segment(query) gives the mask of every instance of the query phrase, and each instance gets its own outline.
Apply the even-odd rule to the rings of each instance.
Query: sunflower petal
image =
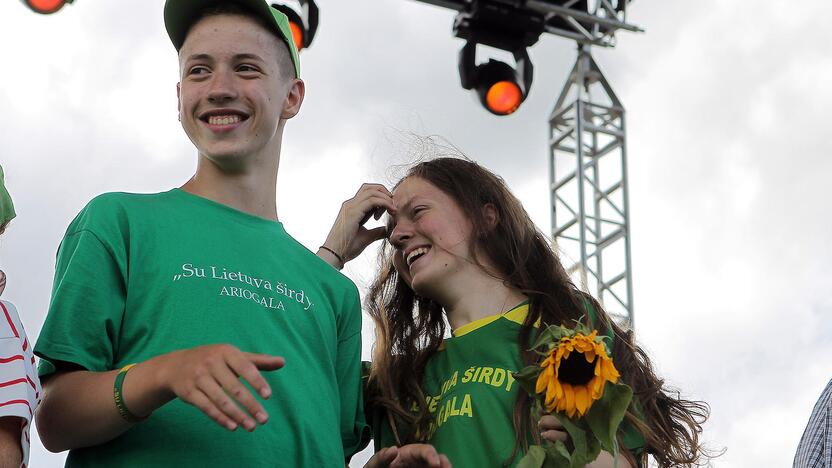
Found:
[[[585,358],[588,363],[593,363],[596,359],[596,354],[594,349],[591,348],[584,352],[584,354]]]
[[[554,379],[554,370],[551,365],[545,367],[541,373],[540,373],[536,382],[535,391],[536,393],[540,393],[545,390],[550,380]]]
[[[565,399],[566,411],[570,418],[574,415],[576,409],[575,406],[575,390],[572,385],[564,384]]]
[[[581,417],[584,415],[591,404],[590,397],[588,393],[588,389],[582,385],[574,387],[575,393],[575,402],[576,408]]]
[[[558,399],[557,395],[557,391],[558,381],[553,378],[548,381],[546,392],[546,397],[545,404],[553,406],[555,401]]]

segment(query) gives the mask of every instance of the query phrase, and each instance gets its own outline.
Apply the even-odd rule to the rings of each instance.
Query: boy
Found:
[[[51,451],[70,450],[66,466],[142,467],[147,466],[341,466],[362,445],[365,432],[360,390],[360,307],[356,286],[290,237],[278,220],[275,195],[283,125],[299,111],[305,92],[287,18],[260,0],[168,0],[165,5],[165,27],[179,54],[180,82],[177,87],[180,122],[199,153],[196,174],[179,189],[148,195],[113,193],[95,198],[71,223],[59,249],[50,310],[34,352],[40,356],[45,397],[37,418],[42,442]]]

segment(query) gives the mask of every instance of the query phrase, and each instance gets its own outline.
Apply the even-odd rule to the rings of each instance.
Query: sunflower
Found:
[[[556,411],[564,412],[571,418],[577,413],[582,417],[596,400],[600,399],[603,395],[606,382],[616,383],[620,376],[607,352],[606,347],[600,338],[596,338],[597,330],[588,335],[580,333],[562,337],[540,364],[541,371],[536,382],[536,394],[545,395],[545,407],[549,412]]]

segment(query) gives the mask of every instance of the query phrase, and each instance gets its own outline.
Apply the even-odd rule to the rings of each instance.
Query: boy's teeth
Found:
[[[241,120],[239,115],[228,115],[224,116],[210,116],[208,119],[208,123],[212,125],[228,125],[232,124],[237,123]]]

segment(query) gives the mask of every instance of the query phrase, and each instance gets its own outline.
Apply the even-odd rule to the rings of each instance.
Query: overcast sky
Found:
[[[712,448],[728,448],[713,464],[718,467],[788,466],[815,400],[832,374],[832,210],[829,203],[832,145],[828,138],[832,101],[832,55],[827,32],[832,3],[823,0],[747,2],[634,1],[629,20],[646,28],[646,34],[620,34],[618,48],[593,53],[627,109],[633,271],[638,339],[668,383],[713,407],[704,435]],[[45,17],[30,13],[19,1],[0,1],[0,159],[19,214],[0,244],[0,265],[10,278],[3,298],[16,303],[30,337],[38,336],[48,303],[56,248],[70,220],[93,196],[106,191],[159,192],[182,184],[195,170],[195,151],[176,120],[177,60],[162,26],[162,1],[132,0],[104,1],[78,0],[57,14]],[[410,161],[418,154],[408,133],[439,135],[504,177],[540,226],[549,227],[546,118],[574,60],[574,43],[546,36],[529,51],[535,65],[535,81],[529,98],[515,115],[501,119],[487,114],[457,80],[457,53],[462,44],[451,36],[452,12],[411,0],[319,0],[322,21],[314,45],[301,56],[308,95],[300,115],[286,126],[279,180],[278,212],[288,231],[313,250],[322,242],[339,205],[365,181],[391,182],[389,166]],[[345,271],[362,289],[372,277],[374,248]],[[34,433],[31,466],[61,466],[65,455],[46,453]],[[365,325],[365,356],[369,356],[373,332]]]

